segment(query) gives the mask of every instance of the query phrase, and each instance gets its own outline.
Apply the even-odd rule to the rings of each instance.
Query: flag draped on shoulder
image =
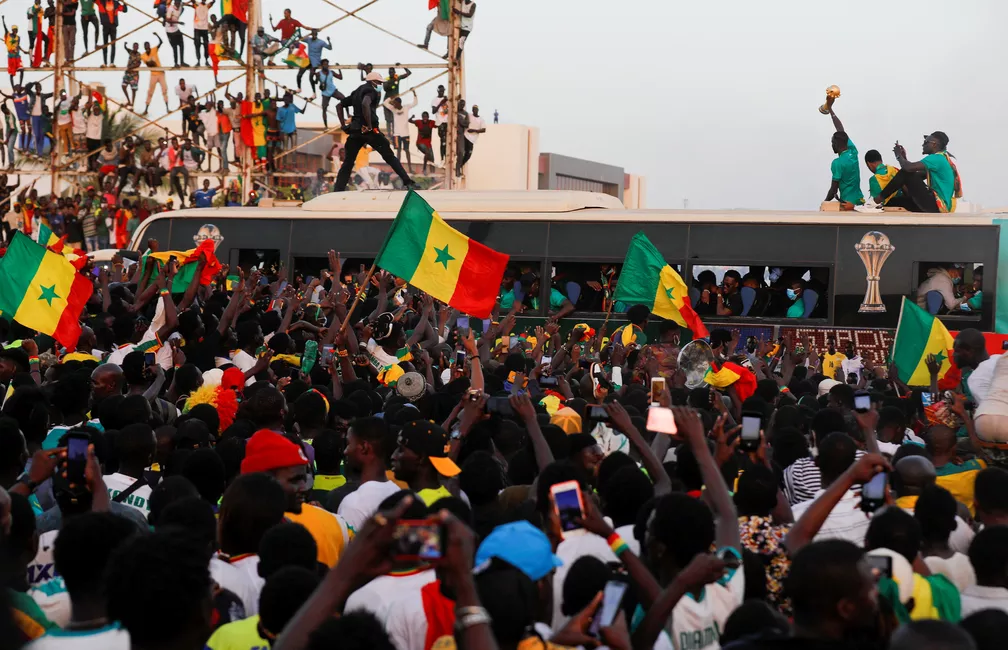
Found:
[[[649,240],[643,232],[639,232],[632,238],[612,300],[632,304],[646,305],[656,316],[673,321],[691,330],[695,339],[709,337],[708,330],[691,306],[687,285],[676,271],[666,263],[661,253]]]
[[[376,265],[465,314],[480,318],[488,318],[494,306],[509,257],[467,237],[449,226],[419,194],[409,191],[391,227],[376,261]]]
[[[0,262],[0,315],[24,326],[51,336],[68,349],[74,348],[81,332],[79,317],[93,291],[92,283],[85,277],[65,258],[32,241],[30,237],[18,231]]]
[[[939,380],[951,369],[951,357],[953,345],[953,338],[942,322],[914,303],[904,298],[902,303],[899,320],[892,350],[892,360],[895,364],[899,379],[909,386],[930,386],[930,373],[926,364],[927,356],[934,355],[940,364]]]

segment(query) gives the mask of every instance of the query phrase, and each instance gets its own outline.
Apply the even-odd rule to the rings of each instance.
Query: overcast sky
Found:
[[[648,207],[681,207],[687,197],[691,208],[817,209],[829,186],[831,120],[817,111],[828,85],[839,84],[843,94],[834,107],[861,153],[876,147],[890,163],[895,140],[905,145],[911,160],[919,159],[922,134],[944,129],[962,174],[966,198],[989,207],[1008,205],[1008,192],[1003,190],[1006,95],[1003,73],[1008,47],[1002,28],[1008,23],[1008,3],[991,0],[918,0],[819,2],[804,0],[722,0],[714,4],[650,0],[477,0],[475,26],[467,47],[467,100],[479,104],[488,118],[496,107],[503,121],[539,126],[542,150],[611,163],[648,177]],[[436,58],[350,18],[325,32],[334,40],[330,59],[340,62],[432,61]],[[381,0],[359,14],[412,41],[419,41],[431,16],[426,0]],[[302,22],[322,24],[343,14],[321,0],[263,0],[263,18],[279,19],[287,5]],[[9,23],[24,24],[28,0],[10,0],[3,9]],[[209,73],[189,73],[201,90],[210,86]],[[139,23],[135,10],[122,17],[123,31]],[[430,102],[436,83],[419,91],[421,106]],[[434,35],[431,51],[444,53],[444,39]],[[337,86],[347,93],[358,79],[353,75]],[[335,0],[347,11],[356,8],[355,0]],[[160,27],[148,27],[137,35],[141,41]],[[434,72],[417,70],[414,78],[420,82]],[[292,85],[293,73],[283,72],[279,80]],[[111,74],[91,74],[119,86]],[[145,73],[140,80],[141,100],[148,84]],[[186,29],[191,30],[191,10],[185,10]],[[193,55],[191,40],[186,43],[187,63]],[[180,75],[168,73],[172,88]],[[162,56],[167,65],[171,60],[167,46]],[[101,63],[95,54],[84,65]],[[149,0],[137,5],[148,12]],[[867,190],[867,170],[861,184]]]

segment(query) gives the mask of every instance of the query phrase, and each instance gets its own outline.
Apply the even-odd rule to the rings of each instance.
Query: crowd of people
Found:
[[[340,68],[322,55],[333,44],[285,10],[283,19],[270,25],[276,36],[261,28],[248,40],[262,90],[247,98],[219,82],[220,60],[243,60],[247,27],[232,7],[219,20],[206,0],[160,0],[154,3],[172,53],[174,70],[190,68],[185,59],[185,36],[193,41],[196,63],[213,67],[215,89],[201,94],[195,85],[179,77],[171,101],[161,54],[165,39],[157,32],[142,42],[120,42],[127,53],[122,81],[122,99],[113,100],[96,89],[74,83],[71,91],[47,92],[41,81],[26,81],[22,54],[29,54],[32,68],[49,66],[55,39],[57,8],[52,0],[36,0],[29,10],[28,48],[23,47],[17,26],[4,25],[11,87],[0,107],[4,116],[0,162],[12,170],[19,158],[61,165],[72,171],[118,171],[119,185],[144,183],[152,193],[165,182],[182,204],[197,187],[191,175],[198,170],[225,176],[249,149],[258,170],[268,172],[266,186],[286,185],[298,165],[293,154],[306,137],[299,137],[298,117],[319,98],[324,130],[329,131],[330,111],[341,105],[361,120],[363,94],[369,94],[375,118],[370,128],[378,129],[377,109],[380,104],[385,122],[384,144],[370,134],[358,139],[363,124],[340,122],[347,136],[334,132],[335,147],[354,152],[354,157],[332,157],[337,167],[357,164],[356,153],[364,145],[379,152],[406,187],[413,169],[411,141],[422,156],[418,171],[424,176],[436,173],[433,132],[438,130],[442,165],[446,155],[448,99],[442,86],[428,110],[417,115],[409,111],[417,105],[416,90],[402,97],[400,85],[412,72],[396,64],[385,76],[363,63],[358,64],[362,87],[345,95],[335,85],[344,78]],[[58,1],[62,25],[61,40],[68,66],[75,61],[78,8],[85,57],[101,49],[104,67],[116,65],[118,16],[129,8],[119,0]],[[116,123],[129,117],[146,118],[159,89],[166,111],[181,112],[181,131],[176,145],[167,131],[163,139],[134,134],[132,138],[114,137]],[[460,97],[455,172],[460,177],[486,124],[475,105],[468,111]],[[296,88],[267,87],[263,64],[279,56],[296,72]],[[465,23],[459,53],[472,26],[475,3],[464,0],[455,10]],[[141,105],[139,87],[144,68],[150,73],[145,100]],[[302,100],[302,79],[307,73],[312,95]],[[91,26],[95,26],[94,50],[87,45]],[[374,94],[360,91],[374,81]],[[400,164],[405,150],[406,169]],[[45,79],[51,91],[53,79]]]
[[[0,642],[4,647],[217,649],[382,648],[398,650],[593,647],[690,650],[704,648],[995,648],[1008,617],[1008,356],[989,357],[980,331],[962,330],[952,351],[963,381],[947,394],[938,390],[941,360],[927,359],[931,386],[905,386],[895,367],[878,367],[835,338],[817,352],[808,341],[741,341],[738,332],[713,328],[708,339],[714,358],[708,382],[690,390],[677,360],[683,331],[634,304],[613,328],[560,327],[569,305],[550,305],[544,325],[518,327],[514,271],[507,272],[491,319],[470,319],[384,272],[345,276],[339,254],[330,250],[328,270],[313,280],[223,266],[204,251],[182,283],[177,259],[164,259],[154,239],[137,265],[82,273],[94,284],[73,350],[16,322],[0,319],[0,559]]]

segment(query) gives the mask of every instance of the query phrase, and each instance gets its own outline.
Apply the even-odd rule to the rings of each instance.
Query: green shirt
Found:
[[[80,0],[80,4],[81,12],[82,16],[90,16],[95,14],[94,0]]]
[[[514,287],[511,290],[505,291],[500,294],[500,308],[509,312],[513,307],[516,297]]]
[[[558,309],[563,306],[567,299],[565,295],[555,288],[551,288],[549,303],[551,309]]]
[[[794,301],[787,311],[787,318],[804,318],[805,306],[803,297],[800,297]]]
[[[926,155],[920,162],[928,169],[929,186],[944,203],[947,210],[951,210],[951,206],[954,189],[955,178],[951,165],[944,153]]]
[[[839,197],[841,201],[857,204],[862,204],[864,199],[860,186],[860,168],[858,160],[858,152],[853,142],[848,139],[846,150],[838,155],[831,165],[832,179],[839,183]]]
[[[978,291],[973,297],[968,300],[967,299],[967,303],[972,311],[976,311],[980,310],[982,305],[982,291]]]

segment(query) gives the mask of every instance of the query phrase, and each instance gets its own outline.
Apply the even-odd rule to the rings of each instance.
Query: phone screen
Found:
[[[882,577],[892,578],[892,558],[887,556],[867,554],[865,560],[877,578]]]
[[[574,520],[583,518],[583,515],[578,487],[575,485],[569,489],[553,492],[553,497],[557,508],[562,530],[565,532],[581,528]]]
[[[151,352],[146,352],[144,359],[145,366],[152,366],[155,362],[155,353]]]
[[[67,478],[72,482],[83,482],[85,477],[85,469],[87,462],[88,448],[90,440],[87,436],[69,436],[67,439]]]
[[[589,635],[597,637],[601,629],[611,626],[617,615],[624,595],[627,589],[627,583],[616,581],[608,581],[604,587],[602,602],[597,611],[589,628]]]
[[[393,536],[392,552],[394,559],[417,559],[430,562],[440,560],[443,554],[442,539],[442,530],[440,524],[435,521],[418,521],[402,520],[397,523]]]
[[[870,394],[865,393],[855,394],[855,410],[866,412],[871,409],[871,398]]]
[[[558,381],[557,377],[549,376],[544,376],[539,379],[539,385],[542,387],[554,387],[558,386]]]
[[[495,396],[491,397],[488,397],[486,404],[486,411],[490,414],[498,414],[507,417],[514,415],[513,410],[507,397],[499,396]]]
[[[322,348],[320,358],[320,365],[324,367],[331,367],[333,358],[334,346],[332,345],[323,345]]]
[[[461,329],[468,329],[470,326],[469,316],[459,316],[456,321],[456,328]]]
[[[552,363],[552,356],[546,356],[544,355],[541,359],[541,365],[548,365]]]
[[[862,495],[863,499],[881,503],[885,498],[885,489],[887,482],[887,473],[881,472],[864,484],[862,491]]]
[[[465,364],[466,354],[464,350],[457,350],[456,353],[455,365],[460,367]]]
[[[742,440],[747,441],[759,440],[760,433],[760,429],[762,425],[761,417],[748,415],[742,415],[742,427],[740,436]]]
[[[921,394],[921,400],[924,407],[933,405],[933,393],[926,392]]]
[[[589,417],[594,420],[599,421],[609,421],[609,416],[604,406],[598,405],[590,405],[589,410]]]
[[[651,404],[658,404],[665,389],[665,379],[662,377],[655,377],[651,379]]]

